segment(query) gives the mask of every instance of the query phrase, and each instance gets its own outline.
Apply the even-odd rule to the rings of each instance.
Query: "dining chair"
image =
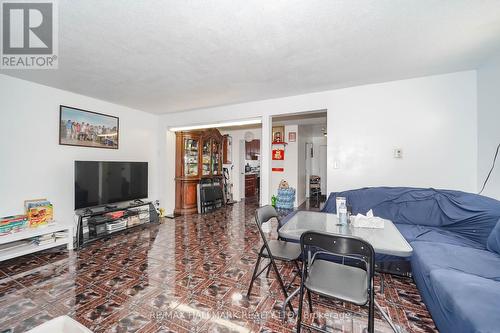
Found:
[[[303,297],[305,291],[328,298],[332,298],[362,306],[368,304],[368,333],[374,333],[374,285],[375,253],[373,248],[368,242],[356,237],[311,231],[306,231],[301,236],[300,243],[303,259],[297,322],[297,332],[301,331],[302,326],[324,332],[322,329],[302,323],[302,315]],[[327,255],[348,258],[350,262],[357,262],[357,265],[346,265],[328,260],[323,255]],[[312,313],[311,296],[309,298],[309,308]]]
[[[254,282],[266,269],[272,267],[277,277],[278,282],[286,298],[288,297],[287,290],[283,282],[282,278],[276,265],[276,261],[294,263],[297,271],[289,285],[290,287],[292,285],[295,279],[300,273],[300,268],[298,263],[301,253],[300,244],[288,242],[283,240],[268,240],[262,229],[262,224],[268,222],[273,218],[278,218],[278,215],[274,207],[267,205],[256,209],[255,219],[263,244],[259,252],[248,290],[247,296],[250,297]],[[259,271],[260,263],[263,258],[270,259],[266,266]],[[288,305],[293,313],[294,311],[290,303]]]

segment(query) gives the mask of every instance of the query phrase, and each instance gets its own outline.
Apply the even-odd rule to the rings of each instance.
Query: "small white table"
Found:
[[[384,220],[384,228],[356,228],[351,225],[343,226],[339,225],[339,221],[336,215],[328,213],[305,211],[299,211],[283,226],[278,231],[280,237],[288,239],[299,240],[302,234],[306,231],[314,231],[346,235],[358,237],[366,241],[372,245],[376,253],[404,257],[408,257],[412,255],[412,248],[392,222],[388,220]]]
[[[359,237],[372,245],[376,253],[404,257],[408,257],[412,255],[413,249],[390,220],[384,220],[384,228],[356,228],[351,225],[343,226],[339,225],[338,217],[334,214],[329,213],[305,211],[299,211],[287,222],[278,230],[279,236],[286,239],[299,240],[302,234],[307,231],[314,231]],[[376,306],[394,331],[395,332],[401,332],[400,328],[396,326],[375,300]],[[291,293],[284,303],[282,310],[284,314],[286,304],[298,293],[300,288]]]
[[[51,223],[32,228],[27,228],[21,231],[11,234],[0,236],[0,244],[2,248],[0,251],[0,262],[13,258],[40,251],[59,246],[66,245],[69,250],[73,250],[73,228],[70,226],[54,222]],[[38,245],[28,242],[23,245],[3,248],[7,243],[16,244],[13,242],[24,240],[28,240],[34,237],[57,232],[67,232],[67,237],[58,238],[53,242],[42,245]]]

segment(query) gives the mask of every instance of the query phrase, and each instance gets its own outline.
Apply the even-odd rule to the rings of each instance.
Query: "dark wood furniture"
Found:
[[[246,198],[251,197],[253,197],[257,195],[257,191],[258,187],[257,184],[257,175],[255,174],[246,174],[245,177],[245,196]]]
[[[214,182],[222,183],[222,155],[223,137],[218,130],[213,128],[204,130],[176,132],[176,171],[175,175],[176,190],[174,215],[185,215],[197,213],[197,201],[198,197],[197,190],[197,186],[202,178],[213,178]]]
[[[258,156],[260,155],[260,140],[256,139],[254,140],[245,142],[245,148],[246,160],[258,160]]]

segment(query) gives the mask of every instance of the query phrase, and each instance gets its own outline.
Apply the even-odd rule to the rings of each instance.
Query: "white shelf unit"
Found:
[[[23,240],[27,240],[34,237],[57,232],[67,231],[68,236],[64,238],[57,238],[55,242],[41,245],[32,244],[28,244],[11,248],[7,248],[0,250],[0,261],[4,261],[10,259],[28,254],[59,246],[66,245],[68,249],[73,249],[73,235],[71,226],[66,226],[56,223],[50,223],[50,224],[39,226],[35,228],[28,228],[22,231],[16,233],[0,236],[0,245],[6,244]]]

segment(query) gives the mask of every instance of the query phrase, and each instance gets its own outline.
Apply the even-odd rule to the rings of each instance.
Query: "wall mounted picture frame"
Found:
[[[285,130],[284,126],[273,126],[272,129],[272,142],[275,143],[279,143],[284,142],[285,134]]]
[[[81,109],[63,105],[60,105],[59,130],[59,144],[62,145],[88,147],[94,148],[119,149],[119,118],[114,116],[104,114]]]
[[[288,138],[289,140],[289,142],[296,142],[296,132],[289,132]]]

